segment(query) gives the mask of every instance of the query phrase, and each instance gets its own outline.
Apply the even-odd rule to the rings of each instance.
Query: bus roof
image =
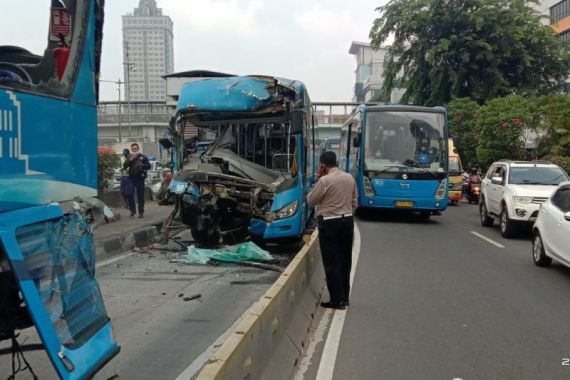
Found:
[[[230,77],[214,78],[187,83],[182,87],[176,111],[183,113],[202,113],[206,112],[229,113],[250,113],[261,114],[268,113],[273,114],[289,110],[294,107],[304,106],[304,99],[306,95],[305,85],[301,82],[287,79],[268,76],[234,76]]]
[[[445,109],[442,107],[428,107],[409,105],[361,105],[360,108],[361,110],[371,112],[396,112],[400,111],[405,112],[416,112],[439,113],[445,113]]]

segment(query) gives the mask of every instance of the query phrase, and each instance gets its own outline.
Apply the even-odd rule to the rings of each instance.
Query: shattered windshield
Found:
[[[65,347],[72,349],[80,347],[92,337],[109,321],[98,285],[94,277],[95,255],[92,236],[86,223],[75,213],[60,219],[33,224],[18,228],[16,234],[18,243],[26,264],[39,291],[41,299],[60,340]]]
[[[228,124],[204,127],[199,128],[199,141],[213,141],[208,150],[209,154],[214,155],[221,149],[228,149],[242,158],[268,169],[288,175],[295,171],[295,138],[290,134],[290,122],[261,122],[257,123]]]
[[[407,172],[421,171],[439,172],[443,173],[447,164],[446,160],[444,126],[445,122],[444,115],[440,113],[397,111],[387,112],[368,112],[366,120],[366,138],[364,150],[366,169],[372,171],[397,171],[404,168]]]

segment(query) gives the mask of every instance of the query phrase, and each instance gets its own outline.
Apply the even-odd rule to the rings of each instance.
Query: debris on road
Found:
[[[196,294],[188,297],[184,297],[183,300],[184,301],[189,301],[197,299],[201,299],[202,295],[200,294]]]
[[[264,250],[251,241],[233,246],[224,246],[218,249],[210,249],[198,248],[193,245],[190,246],[186,255],[171,261],[188,265],[201,264],[207,264],[211,260],[226,263],[230,263],[260,261],[272,260],[274,259],[269,252]]]

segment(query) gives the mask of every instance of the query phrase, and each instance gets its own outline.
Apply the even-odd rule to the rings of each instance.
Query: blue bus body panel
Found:
[[[0,219],[0,238],[23,297],[49,358],[62,379],[67,380],[88,378],[119,352],[120,348],[113,338],[111,324],[106,314],[99,289],[93,274],[94,264],[94,253],[90,234],[66,235],[52,233],[59,228],[73,227],[72,232],[77,226],[81,231],[86,228],[78,218],[63,219],[63,212],[57,204],[43,206],[31,207],[4,213]],[[89,331],[84,340],[76,338],[64,341],[72,331]],[[95,327],[89,326],[91,318],[101,317],[101,323]],[[69,342],[74,340],[78,344],[70,347]],[[78,239],[79,245],[74,241],[67,238]],[[65,357],[65,362],[59,357]]]
[[[88,197],[97,195],[97,157],[95,24],[96,1],[92,0],[84,3],[88,12],[79,59],[69,98],[60,98],[37,93],[0,88],[0,248],[8,261],[23,298],[49,358],[60,378],[67,380],[90,378],[120,351],[113,337],[111,323],[105,309],[102,296],[94,276],[95,258],[92,236],[84,220],[75,214],[65,215],[59,206],[50,202],[66,201],[78,197]]]
[[[284,207],[297,200],[298,206],[296,213],[290,217],[274,221],[269,223],[258,219],[252,219],[250,222],[249,232],[252,236],[263,237],[263,239],[273,239],[299,236],[304,230],[306,218],[306,204],[299,179],[298,179],[297,184],[294,188],[278,193],[275,195],[271,209],[272,212],[279,210]]]
[[[279,95],[275,89],[274,81],[272,80],[255,77],[229,77],[225,78],[216,78],[208,79],[187,83],[182,87],[176,111],[182,110],[203,111],[211,110],[217,112],[241,112],[254,111],[275,104]],[[295,83],[285,79],[278,79],[280,85],[291,86]]]
[[[81,197],[97,196],[97,137],[94,72],[95,60],[94,56],[95,34],[94,22],[89,22],[85,52],[80,63],[76,84],[71,99],[62,99],[8,90],[0,89],[0,213],[11,210]],[[95,19],[94,2],[90,2],[90,21]]]
[[[423,210],[430,211],[442,211],[446,209],[447,205],[447,193],[444,199],[435,199],[435,193],[440,185],[440,181],[434,180],[430,181],[426,180],[406,180],[384,179],[372,179],[371,183],[376,195],[377,196],[365,196],[361,189],[359,192],[359,207],[372,208],[397,208],[396,201],[413,201],[413,207],[409,208],[401,208],[413,211],[419,211]],[[363,185],[358,188],[362,189]]]

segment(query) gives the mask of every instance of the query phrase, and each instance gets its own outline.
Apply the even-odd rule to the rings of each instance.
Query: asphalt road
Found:
[[[144,253],[132,253],[119,260],[97,268],[96,275],[102,291],[108,311],[113,323],[115,336],[123,350],[94,378],[98,380],[112,378],[129,379],[175,379],[195,361],[198,369],[208,357],[208,350],[270,286],[277,278],[279,273],[262,269],[239,267],[189,266],[170,262],[173,257],[156,251],[151,255]],[[57,379],[44,350],[26,352],[26,357],[40,379]],[[7,378],[10,373],[11,360],[8,342],[0,342],[0,379]],[[27,329],[21,333],[19,341],[26,347],[40,342],[34,329]],[[184,301],[184,297],[190,297],[196,294],[203,295],[199,300]],[[294,252],[293,247],[283,247],[277,252]],[[32,378],[27,372],[16,377],[22,380]],[[194,373],[191,367],[187,374]],[[285,260],[286,255],[279,256]]]
[[[426,223],[412,217],[373,214],[358,220],[362,243],[351,298],[351,306],[347,312],[334,369],[334,379],[570,379],[570,366],[563,364],[564,358],[570,358],[570,270],[556,263],[549,269],[535,267],[532,261],[529,235],[510,240],[502,239],[497,228],[480,227],[476,206],[461,204]],[[505,246],[500,248],[474,235],[471,231],[481,234]]]

